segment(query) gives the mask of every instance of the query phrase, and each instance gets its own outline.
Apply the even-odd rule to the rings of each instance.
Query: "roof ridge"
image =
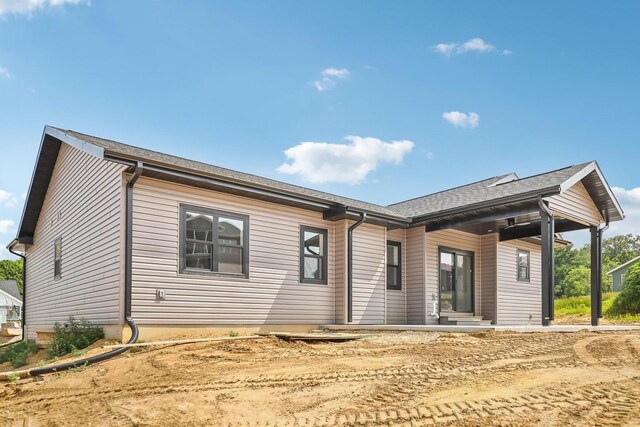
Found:
[[[415,200],[420,199],[438,194],[466,187],[481,183],[482,182],[492,180],[497,178],[500,179],[510,174],[505,174],[503,175],[499,175],[492,177],[483,179],[467,184],[465,184],[454,187],[449,188],[435,192],[426,194],[424,195],[415,197],[402,201],[387,205],[386,207],[390,207],[409,202]]]
[[[150,149],[136,146],[111,139],[104,138],[94,135],[87,134],[70,129],[65,130],[50,126],[65,133],[71,133],[70,137],[74,134],[78,134],[92,138],[98,139],[121,145],[151,152],[164,156],[171,156],[185,161],[198,163],[205,166],[218,168],[222,170],[250,176],[262,180],[266,180],[319,193],[330,196],[374,206],[379,208],[388,209],[387,206],[351,197],[344,196],[296,184],[246,172],[217,165],[187,158]],[[400,217],[405,217],[405,216],[395,212],[389,212]]]
[[[518,182],[530,179],[530,178],[534,178],[539,176],[551,174],[557,172],[568,169],[578,166],[582,166],[585,167],[589,164],[593,162],[593,160],[587,162],[575,164],[563,167],[549,171],[539,173],[521,178],[517,180],[508,182],[501,185],[507,185],[513,182]]]

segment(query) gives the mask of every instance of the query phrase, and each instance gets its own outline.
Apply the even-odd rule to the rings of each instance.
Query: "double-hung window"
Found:
[[[387,289],[392,290],[402,290],[401,275],[401,243],[399,242],[387,241]]]
[[[59,237],[54,240],[54,279],[61,279],[61,266],[62,256],[61,237]]]
[[[300,273],[300,282],[304,283],[327,284],[327,230],[323,229],[306,226],[300,226],[300,260],[301,264]]]
[[[520,281],[526,281],[526,282],[530,281],[530,252],[526,250],[517,249],[517,280]]]
[[[181,240],[180,273],[206,273],[232,275],[248,277],[248,216],[183,205],[181,209]]]

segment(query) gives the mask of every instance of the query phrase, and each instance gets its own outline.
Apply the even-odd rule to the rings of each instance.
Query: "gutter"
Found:
[[[367,213],[362,212],[359,220],[353,224],[348,228],[348,252],[347,257],[348,267],[348,281],[347,288],[348,310],[347,323],[351,323],[353,319],[353,303],[352,299],[353,293],[353,231],[363,223],[367,220]]]
[[[231,179],[222,179],[211,176],[207,176],[176,168],[159,165],[152,165],[146,162],[144,162],[144,170],[146,171],[169,175],[174,177],[187,179],[232,190],[236,190],[263,196],[267,196],[284,201],[293,202],[303,204],[311,208],[326,210],[335,208],[336,204],[332,202],[312,196],[293,193],[286,191],[278,191],[256,185],[252,185],[242,182],[236,182]],[[406,226],[411,223],[411,219],[398,215],[393,215],[374,212],[367,209],[361,209],[359,207],[357,211],[367,213],[368,217],[387,222],[392,222]],[[110,154],[105,154],[104,159],[122,164],[131,165],[143,162]]]
[[[136,182],[141,175],[143,170],[143,163],[137,162],[133,168],[133,173],[127,182],[126,187],[126,212],[125,225],[126,229],[125,238],[125,310],[125,321],[131,330],[131,336],[126,344],[134,344],[138,339],[139,331],[137,326],[131,315],[132,271],[132,227],[133,205],[133,188]],[[76,368],[85,367],[114,357],[128,351],[130,347],[120,347],[108,352],[74,361],[56,365],[11,372],[5,372],[0,374],[0,380],[7,380],[9,375],[12,374],[22,378],[32,376],[37,376],[56,372],[60,372]],[[26,287],[23,278],[23,336],[22,340],[26,338],[24,327],[24,314],[26,311],[24,296]],[[15,254],[23,257],[25,263],[26,259],[23,255]]]
[[[460,214],[466,213],[470,211],[499,206],[506,204],[531,201],[535,202],[538,198],[551,196],[560,194],[560,186],[553,186],[547,188],[513,196],[509,196],[501,198],[453,208],[417,217],[414,218],[410,226],[424,225],[429,222],[445,217]]]

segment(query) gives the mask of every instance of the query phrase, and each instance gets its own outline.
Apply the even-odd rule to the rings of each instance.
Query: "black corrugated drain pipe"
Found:
[[[353,319],[353,300],[352,302],[353,293],[353,231],[359,226],[366,221],[367,214],[363,212],[360,219],[348,228],[348,236],[347,261],[348,277],[347,294],[348,304],[347,323],[351,323]]]
[[[126,216],[125,225],[126,229],[125,280],[125,320],[131,331],[131,337],[126,344],[132,344],[137,341],[139,334],[138,328],[131,316],[132,267],[132,236],[133,196],[133,186],[141,175],[143,170],[143,165],[140,161],[134,167],[133,173],[127,182],[126,189]],[[10,373],[8,372],[0,374],[0,379],[7,379],[8,375],[12,374],[18,377],[36,376],[51,373],[64,371],[75,368],[80,368],[112,358],[127,351],[129,347],[121,347],[111,351],[101,354],[66,363],[39,368],[17,371]]]

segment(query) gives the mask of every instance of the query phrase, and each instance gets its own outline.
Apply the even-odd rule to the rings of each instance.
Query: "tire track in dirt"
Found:
[[[416,389],[407,386],[412,383],[424,384],[433,384],[446,379],[480,376],[500,372],[510,372],[524,369],[528,370],[545,369],[564,367],[582,367],[587,365],[572,358],[561,360],[522,361],[523,360],[497,367],[485,366],[481,363],[461,362],[457,367],[445,363],[429,366],[406,368],[385,368],[374,370],[345,372],[341,373],[264,376],[243,379],[239,378],[205,383],[201,381],[193,381],[145,387],[135,385],[100,389],[100,395],[114,399],[138,395],[178,393],[216,391],[246,388],[268,388],[302,386],[311,386],[334,383],[366,382],[381,381],[398,383],[403,382],[409,393]],[[74,399],[82,399],[96,392],[89,388],[85,390],[53,389],[44,390],[38,395],[28,395],[22,396],[20,392],[13,396],[10,403],[12,408],[42,404],[63,399],[67,402]],[[5,405],[0,403],[0,410]]]
[[[440,404],[411,407],[387,407],[374,411],[325,416],[317,418],[289,417],[276,421],[266,422],[256,421],[227,423],[222,425],[230,427],[253,426],[291,426],[302,427],[331,426],[395,426],[402,425],[419,426],[456,424],[463,421],[481,421],[489,418],[493,422],[505,419],[511,421],[539,411],[556,411],[561,412],[570,410],[596,408],[600,409],[599,419],[609,420],[598,425],[617,425],[627,417],[636,406],[635,402],[640,398],[640,390],[632,389],[628,383],[611,383],[598,384],[597,389],[592,386],[582,388],[572,391],[563,391],[544,393],[531,393],[513,397],[449,402]]]

